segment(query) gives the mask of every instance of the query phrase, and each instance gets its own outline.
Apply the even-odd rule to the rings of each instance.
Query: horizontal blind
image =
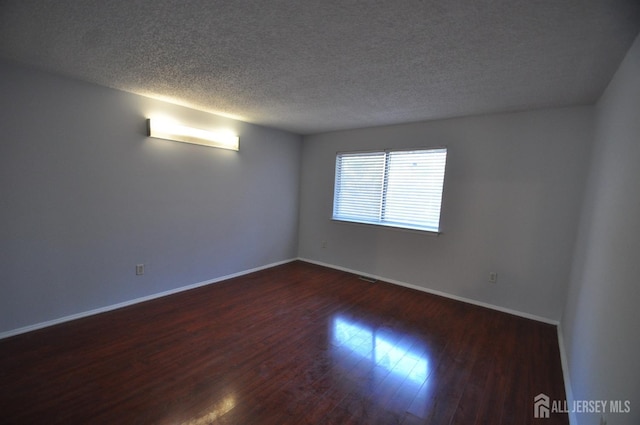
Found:
[[[375,223],[380,221],[381,206],[384,180],[385,152],[376,152],[373,153],[337,154],[336,168],[333,218],[337,219]]]
[[[333,219],[438,232],[447,152],[446,148],[375,152],[341,153],[336,156],[336,165]]]
[[[446,149],[432,149],[430,150],[408,151],[393,151],[388,153],[388,170],[386,174],[385,195],[385,202],[382,215],[382,222],[403,227],[411,227],[438,232],[446,159]]]

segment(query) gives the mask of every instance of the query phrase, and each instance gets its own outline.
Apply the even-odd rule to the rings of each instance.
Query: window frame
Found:
[[[398,148],[377,149],[352,151],[340,151],[336,152],[335,162],[333,196],[331,220],[340,223],[345,223],[369,226],[378,226],[389,229],[437,235],[442,234],[442,212],[444,200],[445,185],[449,155],[449,150],[447,146],[434,146],[430,147]],[[437,226],[437,230],[416,223],[392,222],[383,220],[383,211],[389,207],[385,204],[388,193],[389,171],[390,154],[397,152],[432,151],[437,151],[444,150],[444,163],[442,166],[442,181],[439,202]],[[378,217],[378,221],[341,216],[336,215],[337,190],[338,186],[340,168],[339,163],[341,155],[367,155],[384,154],[384,162],[383,173],[381,177],[382,182],[380,205]]]

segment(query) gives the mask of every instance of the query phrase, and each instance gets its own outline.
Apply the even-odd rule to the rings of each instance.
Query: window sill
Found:
[[[384,230],[388,230],[404,232],[423,235],[427,236],[438,237],[443,233],[440,231],[435,231],[412,228],[400,227],[386,224],[370,223],[340,219],[330,218],[330,221],[341,224],[360,226],[369,227],[379,228]]]

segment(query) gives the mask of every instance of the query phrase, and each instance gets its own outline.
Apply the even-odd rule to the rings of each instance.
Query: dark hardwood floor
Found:
[[[533,397],[542,392],[557,401],[565,398],[555,326],[537,322],[381,282],[367,283],[350,274],[301,262],[295,262],[209,286],[14,337],[0,341],[0,424],[170,424],[175,425],[244,424],[568,424],[567,415],[552,413],[549,419],[533,419]]]

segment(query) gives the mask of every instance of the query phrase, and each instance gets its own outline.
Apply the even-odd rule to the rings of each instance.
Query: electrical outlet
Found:
[[[135,268],[136,275],[144,275],[145,269],[145,268],[144,264],[137,264]]]
[[[489,282],[492,283],[497,283],[497,272],[489,272]]]

